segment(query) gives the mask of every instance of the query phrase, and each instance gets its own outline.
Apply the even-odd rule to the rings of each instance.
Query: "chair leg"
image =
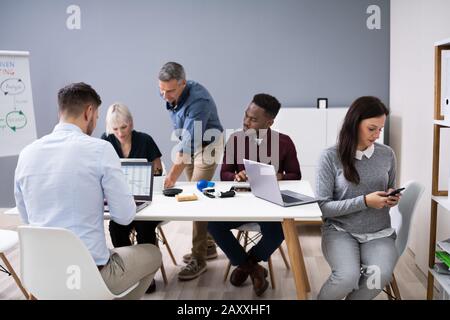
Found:
[[[158,227],[157,229],[159,233],[160,234],[163,241],[163,244],[166,245],[167,250],[172,260],[174,265],[177,266],[177,263],[174,256],[169,244],[161,227]]]
[[[8,269],[17,285],[27,300],[29,295],[28,293],[22,285],[22,284],[19,278],[12,267],[5,255],[2,253],[0,253],[0,257],[3,261],[6,266],[7,270]]]
[[[164,264],[165,263],[161,262],[161,266],[160,268],[163,279],[165,285],[169,284],[168,283],[167,277],[165,269]]]
[[[290,270],[290,267],[287,259],[285,255],[284,251],[282,247],[282,245],[280,245],[279,248],[278,248],[282,257],[287,270]]]
[[[401,297],[399,288],[395,277],[393,273],[392,278],[392,280],[390,284],[392,288],[392,290],[397,301],[402,299]]]
[[[273,269],[272,260],[270,256],[268,260],[269,273],[272,286],[272,289],[276,289],[274,273],[273,274]]]
[[[163,279],[165,285],[167,285],[168,282],[163,261],[161,261],[161,265],[160,268]],[[157,239],[156,244],[156,245],[159,249],[159,242]]]
[[[243,247],[245,251],[246,249],[248,244],[249,234],[248,236],[248,231],[245,231],[244,234],[244,245]]]
[[[230,271],[231,266],[231,262],[229,260],[228,262],[224,276],[223,281],[224,282],[226,282]],[[238,234],[236,235],[237,241],[238,239],[239,243],[242,236],[243,231],[242,233],[242,231],[238,231]]]
[[[392,300],[394,299],[392,293],[390,284],[387,284],[385,288],[386,293],[388,297],[388,300]]]
[[[237,241],[238,239],[238,242],[240,242],[243,235],[243,231],[238,231],[237,235],[236,236]]]

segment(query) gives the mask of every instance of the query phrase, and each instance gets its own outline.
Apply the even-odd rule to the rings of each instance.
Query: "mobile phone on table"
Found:
[[[386,195],[389,196],[395,196],[401,192],[402,191],[406,189],[403,187],[401,188],[399,188],[394,190],[388,194]]]

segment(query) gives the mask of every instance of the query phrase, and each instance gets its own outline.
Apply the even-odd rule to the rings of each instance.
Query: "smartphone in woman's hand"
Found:
[[[403,187],[401,188],[399,188],[394,190],[387,194],[387,196],[395,196],[397,195],[402,191],[406,189]]]

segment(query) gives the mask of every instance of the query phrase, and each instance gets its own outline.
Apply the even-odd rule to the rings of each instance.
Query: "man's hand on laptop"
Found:
[[[283,173],[277,173],[276,177],[277,175],[277,179],[278,181],[283,180]]]
[[[248,178],[247,177],[245,170],[240,171],[238,174],[235,175],[235,181],[239,182],[243,182],[247,181]]]

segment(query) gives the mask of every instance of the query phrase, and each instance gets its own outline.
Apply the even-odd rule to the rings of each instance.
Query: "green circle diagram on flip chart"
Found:
[[[3,121],[7,127],[14,131],[21,129],[25,127],[27,122],[27,119],[25,115],[20,109],[16,111],[17,107],[14,98],[14,110],[7,113]],[[11,78],[3,81],[0,85],[0,89],[3,95],[8,96],[6,95],[13,96],[18,95],[25,91],[25,86],[23,82],[20,78]]]
[[[36,134],[29,67],[29,56],[28,52],[0,51],[0,156],[10,156],[19,154],[24,147],[36,139]]]

